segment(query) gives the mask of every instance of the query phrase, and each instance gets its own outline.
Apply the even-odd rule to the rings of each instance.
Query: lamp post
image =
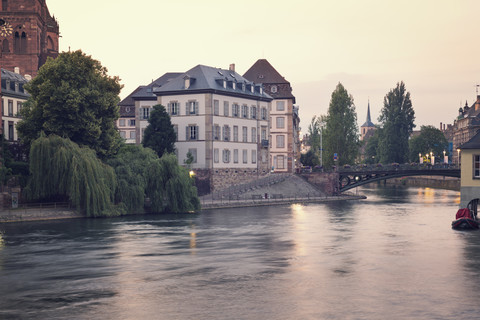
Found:
[[[432,165],[434,165],[434,161],[435,163],[433,156],[433,152],[430,152],[431,164]]]
[[[423,161],[421,153],[419,153],[419,164],[422,164],[423,163],[422,159]]]
[[[447,163],[445,155],[446,155],[446,151],[444,149],[443,153],[444,159],[444,164],[446,164]]]
[[[460,165],[460,157],[459,156],[460,152],[460,148],[457,148],[457,163],[459,167]]]

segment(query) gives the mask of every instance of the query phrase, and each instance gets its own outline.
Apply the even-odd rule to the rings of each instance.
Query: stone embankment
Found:
[[[346,193],[339,196],[330,196],[323,191],[300,176],[291,174],[282,176],[282,178],[274,183],[263,185],[260,182],[257,186],[245,189],[240,186],[237,187],[235,192],[212,194],[200,197],[202,208],[208,209],[236,207],[259,206],[276,205],[294,203],[325,202],[364,199],[367,197],[348,194]]]
[[[39,221],[44,220],[65,219],[80,218],[84,218],[84,215],[81,214],[70,208],[62,206],[58,207],[53,206],[45,206],[23,207],[18,208],[14,209],[4,209],[0,211],[0,223],[5,222]]]
[[[422,187],[436,188],[449,190],[460,191],[460,179],[458,178],[447,177],[431,176],[421,176],[419,177],[410,177],[390,179],[386,180],[385,184],[403,185],[407,186]]]

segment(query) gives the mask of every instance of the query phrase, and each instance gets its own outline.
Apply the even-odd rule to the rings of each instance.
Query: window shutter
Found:
[[[187,101],[185,104],[185,115],[189,115],[189,106]]]
[[[186,129],[186,139],[184,140],[190,140],[189,133],[189,126],[187,126]]]
[[[199,127],[197,126],[196,125],[195,130],[196,135],[195,138],[197,140],[199,140]]]

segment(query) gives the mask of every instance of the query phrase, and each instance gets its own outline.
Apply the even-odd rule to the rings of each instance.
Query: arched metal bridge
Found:
[[[460,178],[460,169],[457,165],[456,167],[442,165],[436,166],[419,166],[415,167],[408,165],[403,166],[393,166],[369,168],[356,168],[358,169],[344,168],[338,170],[338,190],[341,192],[369,183],[382,180],[411,176],[444,176]]]

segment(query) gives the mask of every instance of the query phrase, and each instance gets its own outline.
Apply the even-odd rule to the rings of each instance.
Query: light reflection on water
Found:
[[[111,219],[59,221],[0,225],[3,241],[0,251],[0,318],[38,318],[115,319],[469,319],[475,318],[480,310],[476,303],[480,297],[480,232],[458,232],[450,229],[450,224],[458,207],[458,193],[446,190],[415,188],[370,188],[360,189],[369,199],[351,202],[234,209],[207,211],[197,214],[131,217]]]

